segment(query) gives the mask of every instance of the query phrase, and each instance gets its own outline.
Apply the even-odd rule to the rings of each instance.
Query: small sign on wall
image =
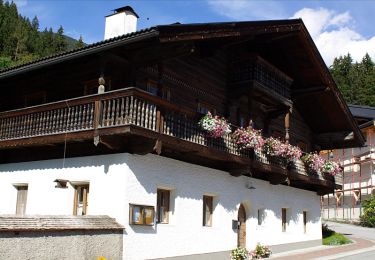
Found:
[[[129,204],[129,224],[134,225],[147,225],[151,226],[155,224],[154,223],[155,210],[153,206]]]

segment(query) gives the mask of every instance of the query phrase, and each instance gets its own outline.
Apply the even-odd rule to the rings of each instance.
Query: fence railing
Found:
[[[167,101],[135,88],[128,88],[119,90],[52,103],[0,113],[0,142],[28,138],[99,129],[128,125],[133,125],[190,142],[208,147],[234,155],[251,158],[261,163],[285,168],[285,164],[281,160],[267,156],[261,152],[240,151],[230,135],[226,135],[222,138],[209,138],[198,125],[199,115],[195,112],[182,108]],[[293,168],[298,174],[309,175],[302,161],[297,161]],[[321,175],[316,178],[322,179]]]

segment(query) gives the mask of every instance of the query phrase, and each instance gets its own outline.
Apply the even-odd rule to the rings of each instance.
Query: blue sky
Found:
[[[104,33],[104,17],[110,13],[112,9],[127,5],[131,5],[140,17],[138,24],[138,29],[144,28],[159,24],[168,24],[176,22],[188,23],[231,21],[277,19],[284,19],[296,17],[304,19],[306,25],[327,64],[331,64],[334,57],[350,52],[355,60],[360,60],[367,51],[375,60],[375,1],[369,0],[319,0],[311,1],[295,0],[291,1],[251,0],[167,0],[160,1],[154,0],[138,0],[134,1],[104,0],[15,0],[22,15],[30,17],[38,16],[41,29],[51,26],[55,31],[61,24],[64,28],[66,34],[77,39],[81,34],[85,42],[90,43],[102,40]]]

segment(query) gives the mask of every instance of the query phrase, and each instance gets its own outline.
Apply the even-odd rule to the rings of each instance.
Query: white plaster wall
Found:
[[[255,190],[250,190],[245,187],[249,177],[233,177],[225,172],[186,163],[155,155],[144,156],[125,154],[109,155],[67,159],[63,170],[61,160],[54,160],[4,165],[0,165],[0,214],[15,214],[16,190],[11,183],[29,183],[29,188],[26,214],[72,214],[74,190],[70,185],[68,189],[56,189],[53,180],[58,178],[74,181],[90,181],[88,214],[109,215],[125,226],[124,259],[143,259],[223,251],[237,247],[237,233],[232,230],[232,220],[237,218],[237,214],[240,203],[244,203],[247,215],[247,247],[252,249],[258,242],[271,245],[321,239],[320,200],[316,193],[280,185],[275,186],[260,180],[252,179]],[[129,203],[156,206],[156,188],[167,188],[172,190],[172,214],[169,224],[158,224],[154,226],[139,226],[129,225]],[[209,227],[202,227],[202,195],[214,195],[213,226]],[[286,233],[281,231],[281,207],[288,208],[288,225]],[[266,216],[265,221],[260,227],[257,223],[257,208],[264,208]],[[308,211],[307,234],[303,233],[302,210]]]

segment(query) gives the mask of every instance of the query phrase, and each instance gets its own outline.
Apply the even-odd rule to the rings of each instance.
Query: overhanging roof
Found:
[[[141,42],[154,37],[160,44],[211,41],[221,41],[226,40],[234,42],[239,42],[244,40],[261,42],[264,47],[264,55],[287,74],[295,79],[292,88],[292,98],[295,105],[314,132],[319,134],[324,138],[328,136],[322,148],[337,147],[360,146],[364,144],[365,140],[354,119],[342,97],[328,69],[301,19],[287,20],[214,23],[188,24],[177,24],[156,26],[133,33],[121,36],[89,45],[82,48],[51,56],[15,67],[0,71],[0,80],[40,69],[45,67],[90,55],[134,43]],[[337,141],[331,139],[332,133],[340,133]],[[340,136],[353,136],[343,140]]]

